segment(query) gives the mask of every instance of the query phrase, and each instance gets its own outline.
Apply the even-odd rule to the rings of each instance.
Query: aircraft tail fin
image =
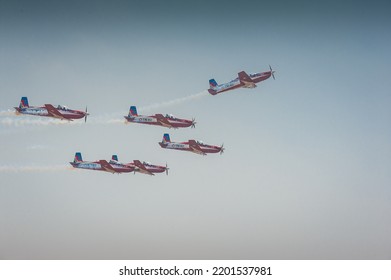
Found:
[[[165,143],[170,143],[171,142],[169,134],[167,134],[167,133],[163,135],[163,139],[162,142]]]
[[[129,115],[129,117],[134,116],[138,116],[136,106],[130,106],[128,117]]]
[[[116,155],[112,155],[112,159],[113,161],[117,161],[118,163],[118,156]]]
[[[218,83],[214,80],[216,79],[210,79],[209,82],[210,88],[213,89],[218,86]]]
[[[83,162],[81,153],[80,152],[76,152],[75,154],[74,161],[75,163],[79,162]]]
[[[28,98],[26,97],[22,97],[20,103],[19,107],[20,109],[27,108],[29,107]]]

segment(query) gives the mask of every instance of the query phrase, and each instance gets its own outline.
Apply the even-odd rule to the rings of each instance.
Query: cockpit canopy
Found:
[[[174,115],[170,114],[166,114],[166,116],[164,117],[171,119],[176,119],[176,117]]]
[[[151,166],[152,164],[149,162],[145,162],[144,160],[143,164],[147,166]]]
[[[64,111],[68,110],[68,107],[67,106],[58,105],[57,108],[57,109],[62,110],[66,110]]]
[[[204,144],[202,140],[197,140],[197,144],[204,145]]]

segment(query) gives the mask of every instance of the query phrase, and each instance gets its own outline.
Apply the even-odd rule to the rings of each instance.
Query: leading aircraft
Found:
[[[150,116],[142,115],[138,115],[136,106],[130,106],[128,116],[124,116],[127,122],[144,124],[162,126],[169,128],[173,128],[190,127],[195,128],[195,123],[196,125],[195,119],[190,120],[182,119],[177,118],[172,115],[168,114],[165,115],[161,114],[157,114]]]
[[[196,153],[202,155],[207,155],[207,153],[216,153],[220,152],[221,155],[224,151],[224,149],[223,145],[219,146],[209,145],[205,144],[201,141],[191,140],[186,141],[188,142],[171,142],[169,134],[165,134],[164,133],[162,142],[159,142],[159,145],[163,148],[168,149],[172,149],[184,151],[188,151]]]
[[[126,165],[133,166],[134,168],[134,172],[137,172],[145,174],[154,176],[155,174],[153,173],[161,173],[166,172],[166,175],[168,175],[168,171],[169,169],[167,165],[165,166],[154,165],[150,163],[146,162],[142,162],[139,160],[134,160],[133,163],[122,164],[122,165]],[[116,155],[112,155],[112,159],[109,162],[114,164],[117,163],[118,165],[118,156]]]
[[[100,160],[92,162],[93,161],[83,161],[82,156],[80,152],[76,152],[75,154],[74,161],[69,163],[75,168],[102,171],[109,172],[113,174],[116,173],[129,173],[134,171],[135,169],[134,165],[130,164],[125,164],[119,163],[116,161],[110,160],[112,161],[108,162],[105,160]]]
[[[210,87],[208,91],[211,95],[215,95],[219,93],[239,88],[255,88],[256,84],[269,78],[272,76],[275,80],[274,72],[269,64],[270,71],[255,73],[248,74],[244,71],[239,72],[237,78],[227,83],[221,84],[219,85],[214,79],[210,79],[209,82]]]
[[[64,120],[72,121],[74,119],[79,119],[84,118],[86,123],[88,114],[87,111],[87,106],[85,112],[82,111],[70,109],[65,106],[58,105],[56,107],[51,104],[45,104],[44,106],[40,107],[33,106],[29,106],[28,97],[22,97],[20,103],[19,107],[14,107],[17,114],[22,114],[38,116],[45,117],[50,117],[59,119]]]

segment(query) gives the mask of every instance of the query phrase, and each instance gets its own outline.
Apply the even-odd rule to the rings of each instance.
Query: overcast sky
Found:
[[[391,259],[391,102],[389,73],[391,65],[391,5],[386,1],[294,1],[42,1],[0,1],[0,259]],[[115,152],[124,163],[137,159],[170,166],[170,173],[153,176],[72,170],[69,164],[78,150],[85,160],[109,159]],[[30,105],[59,104],[82,110],[87,106],[91,115],[86,124],[81,120],[70,123],[32,117],[14,116],[8,111],[18,105],[22,96],[28,96]],[[169,130],[161,127],[122,124],[130,105],[138,106],[139,114],[170,113],[183,118],[196,118],[196,129]],[[252,73],[268,70],[270,64],[276,72],[276,80],[266,80],[253,89],[240,89],[215,96],[198,94],[209,88],[208,80],[214,78],[219,83],[231,81],[242,70]],[[158,144],[164,132],[169,132],[173,141],[201,140],[212,145],[225,145],[225,154],[202,155],[161,149]]]

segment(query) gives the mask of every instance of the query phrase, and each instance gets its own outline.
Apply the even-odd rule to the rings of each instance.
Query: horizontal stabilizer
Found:
[[[216,95],[218,92],[215,90],[210,88],[209,90],[208,88],[208,92],[212,95]]]

